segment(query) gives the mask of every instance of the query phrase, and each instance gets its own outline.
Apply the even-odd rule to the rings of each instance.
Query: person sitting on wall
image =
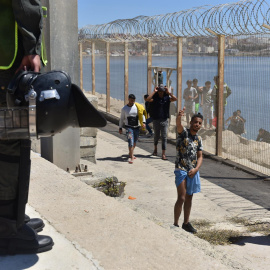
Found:
[[[228,118],[225,123],[225,125],[228,125],[229,120],[230,121],[230,125],[229,123],[228,130],[229,130],[235,133],[235,134],[239,134],[240,135],[238,131],[238,122],[240,121],[238,115],[237,117],[237,113],[236,111],[232,113],[234,114]]]
[[[240,134],[246,133],[245,132],[245,123],[246,121],[241,114],[241,110],[238,109],[237,112],[237,116],[238,116],[240,121],[238,123],[238,129]]]
[[[269,132],[262,128],[260,128],[259,131],[259,133],[257,137],[256,141],[270,143],[270,132]]]
[[[233,131],[235,134],[240,135],[243,133],[244,133],[244,124],[246,120],[241,116],[239,116],[239,112],[238,111],[240,111],[240,115],[241,113],[242,112],[239,110],[232,113],[234,114],[226,120],[225,125],[229,124],[228,123],[229,120],[230,122],[230,123],[228,127],[228,130]]]
[[[152,77],[152,81],[153,85],[156,85],[156,75],[158,76],[157,81],[158,79],[157,84],[159,86],[163,84],[163,74],[162,70],[158,70],[157,72],[154,68],[154,76]]]

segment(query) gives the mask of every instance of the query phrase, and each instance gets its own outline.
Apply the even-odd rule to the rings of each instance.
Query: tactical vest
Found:
[[[18,27],[13,13],[12,4],[12,0],[1,0],[0,19],[0,70],[6,70],[11,68],[16,58],[18,50]],[[42,36],[41,53],[41,58],[45,66],[47,63],[44,43],[44,39]]]

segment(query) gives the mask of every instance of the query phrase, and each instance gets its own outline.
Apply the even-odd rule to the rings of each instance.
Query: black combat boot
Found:
[[[44,227],[44,224],[41,219],[36,219],[40,222],[33,222],[29,221],[18,228],[17,227],[15,203],[15,200],[9,200],[5,201],[0,199],[0,255],[26,254],[39,253],[52,249],[53,244],[53,240],[48,236],[37,235],[36,231],[27,224],[34,225],[32,226],[36,228],[41,227],[42,223]]]
[[[41,230],[43,229],[45,225],[42,219],[38,218],[31,218],[27,215],[25,213],[25,218],[24,220],[25,224],[26,224],[37,232],[43,231]]]
[[[27,254],[32,254],[44,252],[52,249],[53,243],[54,245],[52,238],[48,236],[38,235],[35,230],[25,224],[18,229],[16,225],[16,220],[7,219],[0,217],[0,254],[3,255]]]

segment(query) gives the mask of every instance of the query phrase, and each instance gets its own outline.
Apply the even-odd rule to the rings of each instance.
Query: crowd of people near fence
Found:
[[[183,90],[183,96],[185,109],[185,113],[187,126],[189,125],[191,117],[199,112],[203,114],[204,118],[203,125],[203,129],[215,130],[217,122],[217,113],[218,107],[217,103],[218,83],[218,76],[214,76],[213,80],[214,82],[213,87],[211,81],[205,81],[204,86],[200,86],[197,78],[186,80],[187,87]],[[230,88],[226,82],[224,82],[223,89],[223,130],[227,130],[231,131],[237,135],[243,136],[246,132],[245,123],[246,125],[246,119],[242,115],[241,109],[237,109],[231,113],[231,116],[226,119],[224,117],[228,99],[232,92]],[[153,122],[153,117],[151,117],[152,104],[150,103],[149,94],[144,95],[145,106],[148,117],[146,120],[146,128],[148,132],[147,137],[153,137],[154,133],[149,124]],[[256,140],[257,141],[270,143],[270,132],[260,127]],[[158,87],[163,88],[163,75],[161,70],[159,70],[154,72],[153,83],[156,77],[158,78]],[[166,97],[169,92],[164,91]],[[165,86],[165,88],[170,89]]]
[[[184,208],[184,221],[181,227],[185,230],[192,233],[198,232],[189,222],[189,216],[191,209],[193,194],[200,192],[200,178],[199,169],[202,164],[202,152],[203,150],[202,139],[198,132],[202,128],[213,131],[216,127],[217,107],[218,81],[218,77],[214,76],[215,83],[213,87],[211,81],[206,81],[203,86],[199,86],[198,79],[188,80],[186,82],[187,87],[183,90],[184,107],[176,114],[176,128],[177,132],[175,170],[175,182],[178,194],[174,209],[174,226],[179,227],[179,216]],[[158,143],[161,138],[161,159],[166,160],[167,135],[168,131],[170,114],[170,103],[178,100],[167,87],[162,84],[163,80],[162,73],[159,71],[159,85],[149,94],[144,95],[145,107],[135,102],[137,97],[133,94],[128,95],[128,102],[122,109],[119,124],[119,134],[123,133],[122,128],[125,128],[128,145],[128,163],[133,164],[136,159],[134,152],[137,143],[139,139],[140,129],[147,129],[148,133],[147,137],[154,137],[154,148],[152,156],[158,156]],[[242,115],[240,109],[236,109],[229,118],[225,120],[223,115],[224,131],[226,126],[228,130],[238,135],[244,134],[246,120]],[[224,82],[223,93],[223,108],[225,113],[228,98],[232,92],[228,85]],[[262,141],[270,143],[270,133],[261,128],[257,137],[257,141]],[[153,131],[148,124],[153,123]],[[185,116],[187,122],[182,121]]]
[[[130,94],[128,104],[123,107],[121,113],[119,127],[119,132],[122,133],[122,127],[125,127],[128,140],[129,152],[129,163],[133,163],[135,158],[133,152],[139,137],[139,131],[141,127],[145,128],[148,132],[146,137],[154,137],[154,145],[153,156],[158,156],[158,151],[157,147],[160,138],[161,140],[162,159],[167,161],[166,153],[168,126],[169,128],[170,108],[170,103],[178,100],[171,92],[170,88],[163,85],[163,76],[161,71],[155,74],[158,81],[158,86],[154,88],[152,93],[144,95],[145,106],[144,108],[139,104],[134,102],[136,98],[134,94]],[[202,129],[207,130],[215,130],[217,125],[217,118],[218,106],[217,102],[218,88],[218,76],[214,76],[214,86],[209,80],[204,82],[204,86],[199,86],[199,82],[197,78],[186,80],[187,87],[184,89],[183,94],[185,113],[186,126],[188,129],[191,120],[194,115],[201,113],[203,117]],[[243,117],[240,109],[233,111],[231,116],[226,119],[224,117],[227,103],[232,91],[228,85],[224,81],[223,90],[223,130],[227,130],[231,131],[235,134],[241,136],[246,133],[245,127],[246,119]],[[264,129],[260,128],[257,136],[256,141],[270,143],[270,133]],[[150,125],[152,122],[152,129]]]
[[[199,112],[201,107],[202,114],[204,115],[203,129],[216,129],[217,105],[218,81],[218,77],[215,75],[214,80],[215,83],[213,87],[211,81],[206,81],[203,86],[198,86],[198,79],[188,80],[186,81],[187,86],[184,90],[183,94],[184,104],[186,111],[186,119],[187,125],[190,121],[190,117],[195,114]],[[224,121],[225,108],[227,103],[227,99],[231,94],[232,91],[226,83],[224,83],[223,91],[224,95],[223,100],[223,112],[224,110],[223,119],[223,123]],[[223,128],[225,129],[225,124]]]
[[[186,121],[187,125],[191,116],[196,114],[201,110],[204,117],[203,128],[206,129],[215,129],[217,120],[217,108],[218,76],[215,76],[213,79],[215,83],[213,87],[212,86],[211,81],[206,81],[203,86],[198,86],[198,79],[188,80],[186,81],[187,86],[184,90],[183,96],[184,102],[186,109]],[[247,120],[242,116],[240,108],[231,113],[233,114],[227,119],[224,119],[225,111],[228,99],[232,92],[229,86],[224,82],[223,91],[223,130],[227,129],[238,135],[242,135],[246,134],[245,124]],[[260,128],[257,136],[256,141],[270,143],[270,132],[269,132],[262,128]]]

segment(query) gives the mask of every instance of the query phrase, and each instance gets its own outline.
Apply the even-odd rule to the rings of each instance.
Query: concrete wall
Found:
[[[97,137],[97,128],[81,128],[80,131],[80,155],[82,159],[85,159],[90,161],[94,163],[96,163],[95,155],[96,153]],[[93,95],[88,94],[86,95],[88,99],[95,108],[98,109],[98,99],[97,97]]]

